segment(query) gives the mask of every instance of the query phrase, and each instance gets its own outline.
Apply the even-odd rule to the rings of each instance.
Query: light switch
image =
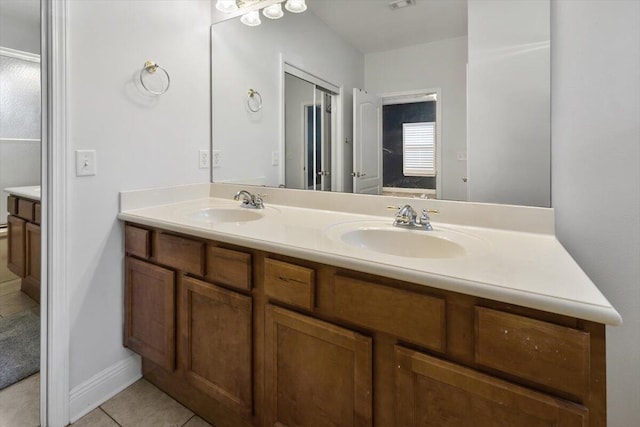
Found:
[[[92,176],[96,175],[97,171],[96,158],[96,150],[76,150],[76,176]]]
[[[278,151],[274,151],[270,154],[272,154],[271,158],[272,166],[278,166],[279,162],[279,153]]]

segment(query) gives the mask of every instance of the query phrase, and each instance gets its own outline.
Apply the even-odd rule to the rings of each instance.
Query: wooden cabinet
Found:
[[[180,366],[191,384],[210,397],[223,403],[238,413],[248,416],[252,413],[252,298],[190,277],[184,277],[180,284],[179,327],[180,340],[179,344]]]
[[[398,427],[486,427],[503,426],[536,427],[544,426],[581,427],[588,427],[588,412],[585,407],[543,394],[446,361],[398,346],[395,347],[396,373],[396,410]]]
[[[605,325],[569,317],[266,252],[130,224],[125,226],[126,271],[126,315],[125,344],[143,356],[143,372],[146,378],[217,427],[333,427],[528,426],[606,427]]]
[[[40,202],[11,195],[7,200],[9,214],[7,218],[8,234],[8,268],[22,279],[21,290],[39,303],[40,297],[41,242],[40,231],[40,221],[41,217]]]
[[[124,345],[144,357],[150,360],[169,371],[173,371],[175,367],[175,294],[176,290],[175,275],[173,271],[142,261],[127,256],[125,264],[125,312]]]
[[[18,217],[11,215],[7,216],[8,238],[8,252],[7,256],[8,268],[15,274],[22,278],[25,278],[26,256],[26,246],[25,241],[26,225],[26,221]]]
[[[25,277],[23,278],[21,290],[37,302],[40,302],[40,294],[41,246],[41,239],[40,226],[33,223],[27,223],[25,227],[25,246],[26,252],[25,273]]]
[[[283,309],[269,305],[266,309],[265,340],[265,385],[266,395],[265,426],[300,427],[331,426],[354,427],[372,426],[372,342],[370,338],[343,328]]]

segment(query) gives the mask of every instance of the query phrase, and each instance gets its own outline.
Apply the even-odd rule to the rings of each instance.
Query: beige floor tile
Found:
[[[213,427],[213,426],[205,421],[201,418],[197,416],[195,416],[189,420],[184,426],[185,427]]]
[[[137,382],[102,405],[102,409],[119,424],[124,427],[181,427],[193,416],[192,412],[174,400],[144,379]]]
[[[118,427],[118,424],[112,419],[101,409],[97,408],[86,415],[82,418],[71,425],[71,427]]]
[[[36,427],[40,424],[39,420],[40,388],[39,374],[35,374],[15,384],[0,391],[0,427]]]
[[[8,280],[6,281],[0,282],[0,296],[6,295],[12,293],[20,291],[21,285],[21,281],[20,277],[15,279]]]
[[[21,292],[16,292],[1,296],[0,297],[0,315],[5,316],[38,307],[37,303],[25,294]]]

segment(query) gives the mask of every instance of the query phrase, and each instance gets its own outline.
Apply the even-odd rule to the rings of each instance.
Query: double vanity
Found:
[[[529,426],[606,426],[605,324],[618,325],[622,319],[554,237],[552,209],[312,192],[216,184],[195,185],[120,193],[125,237],[125,345],[142,356],[144,377],[216,426]],[[396,225],[389,201],[402,206],[409,203],[417,211],[431,210],[432,231]],[[263,193],[264,209],[248,209],[232,197],[242,189]],[[396,221],[412,220],[400,214]]]

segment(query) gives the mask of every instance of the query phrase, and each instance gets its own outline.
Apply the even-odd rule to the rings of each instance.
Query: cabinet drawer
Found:
[[[289,263],[271,259],[265,259],[264,285],[266,295],[271,298],[289,304],[310,310],[313,310],[315,303],[315,270]]]
[[[198,241],[160,232],[156,234],[155,257],[157,262],[180,270],[202,276],[204,273],[204,243]]]
[[[35,202],[25,199],[18,199],[18,215],[24,219],[30,221],[34,221],[34,208]]]
[[[150,257],[150,239],[151,231],[130,225],[125,225],[125,250],[127,254],[147,259]]]
[[[7,201],[7,210],[9,214],[13,215],[17,215],[18,211],[18,198],[14,196],[8,196]]]
[[[41,222],[41,205],[40,203],[36,203],[34,207],[34,221],[38,224],[42,223]]]
[[[405,427],[432,426],[464,426],[485,427],[502,426],[525,427],[555,426],[570,427],[587,427],[589,423],[589,411],[585,407],[490,376],[465,367],[399,346],[395,346],[396,388],[396,403],[397,425]]]
[[[579,397],[587,396],[589,387],[590,345],[590,337],[589,333],[521,316],[481,307],[475,307],[475,361],[479,364],[497,370]]]
[[[252,271],[251,266],[251,254],[214,246],[207,246],[206,266],[206,277],[213,282],[226,285],[245,290],[251,290]]]
[[[446,348],[445,310],[446,304],[444,299],[397,289],[338,275],[335,279],[335,295],[334,306],[336,317],[346,320],[355,324],[393,335],[410,342],[434,350],[444,352]]]

